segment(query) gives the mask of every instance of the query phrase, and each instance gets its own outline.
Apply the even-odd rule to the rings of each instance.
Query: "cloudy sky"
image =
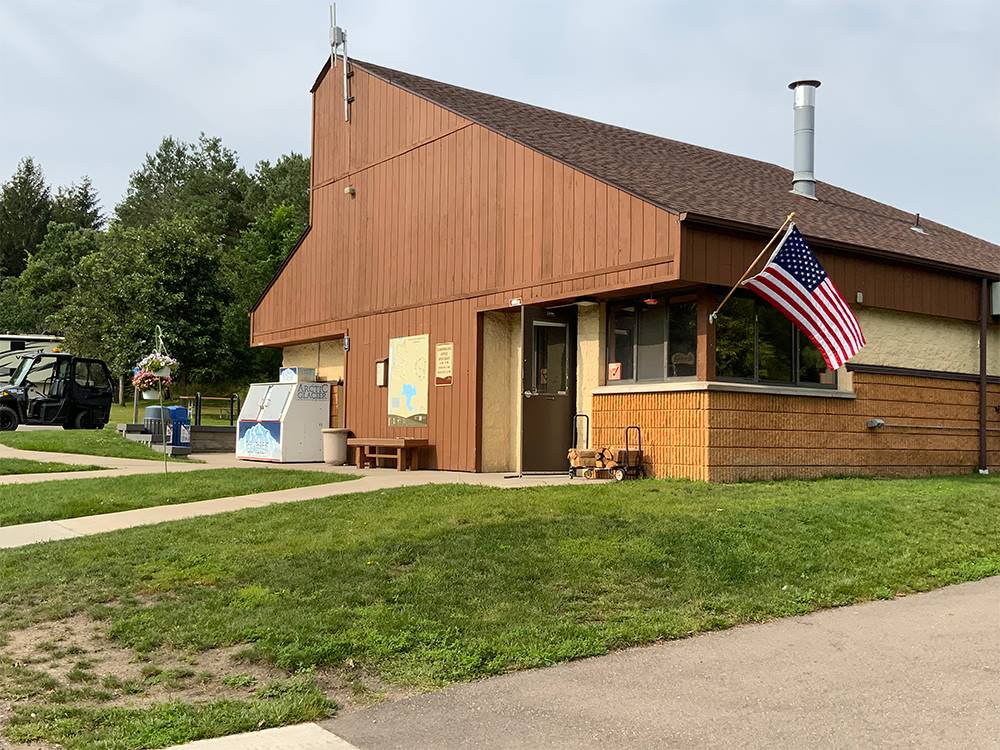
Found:
[[[796,78],[818,78],[817,175],[822,179],[1000,243],[1000,43],[1000,4],[990,0],[758,0],[744,2],[675,0],[460,1],[342,0],[338,7],[352,55],[414,73],[640,130],[790,166],[792,97],[785,84]],[[50,181],[60,185],[90,174],[109,210],[121,199],[130,173],[165,134],[193,140],[202,130],[237,150],[246,166],[291,150],[309,152],[309,87],[328,53],[327,3],[311,0],[0,0],[0,179],[6,179],[24,154],[39,159]]]

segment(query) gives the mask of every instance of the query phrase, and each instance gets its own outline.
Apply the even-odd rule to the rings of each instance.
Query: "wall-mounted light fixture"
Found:
[[[866,423],[867,428],[872,429],[877,429],[882,428],[886,426],[885,420],[878,418],[871,418]]]
[[[348,186],[344,188],[344,193],[349,196],[353,198],[356,194],[356,190],[354,186]]]

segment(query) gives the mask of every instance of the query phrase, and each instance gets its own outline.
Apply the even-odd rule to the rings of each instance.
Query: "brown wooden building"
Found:
[[[322,377],[345,381],[339,419],[358,436],[425,436],[432,446],[425,461],[436,468],[471,471],[564,471],[572,415],[587,414],[592,444],[617,445],[627,424],[642,427],[647,466],[656,475],[727,481],[785,476],[960,473],[1000,462],[1000,334],[990,315],[989,286],[1000,277],[1000,247],[927,220],[884,205],[825,183],[816,183],[817,201],[790,192],[792,174],[785,168],[567,115],[357,61],[350,62],[350,119],[345,121],[342,59],[331,76],[328,63],[314,85],[311,225],[252,312],[252,344],[284,348],[285,364],[317,367]],[[713,326],[708,315],[789,212],[862,322],[869,345],[844,369],[828,373],[816,351],[780,315],[749,297],[736,296]],[[422,370],[426,383],[406,384],[422,412],[412,420],[397,416],[414,404],[392,388],[392,375]],[[387,387],[379,387],[377,368],[400,339],[419,336],[398,344]],[[451,368],[450,385],[435,384],[436,356]]]

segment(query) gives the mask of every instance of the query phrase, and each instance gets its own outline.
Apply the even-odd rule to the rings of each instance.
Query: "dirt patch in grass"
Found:
[[[28,706],[115,709],[143,709],[170,702],[196,705],[219,701],[251,701],[266,696],[269,689],[293,678],[291,672],[245,658],[246,646],[187,652],[163,647],[144,654],[122,647],[107,637],[107,624],[82,613],[64,619],[42,622],[7,633],[0,642],[0,732],[18,709]],[[340,711],[358,709],[389,697],[401,697],[400,691],[350,663],[345,668],[316,670],[304,673]],[[46,748],[55,746],[35,743],[16,747]]]

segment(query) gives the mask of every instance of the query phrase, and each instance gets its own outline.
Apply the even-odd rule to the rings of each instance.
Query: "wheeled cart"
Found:
[[[643,458],[641,429],[633,424],[624,429],[624,449],[602,448],[591,450],[589,446],[589,437],[585,449],[577,449],[576,425],[579,418],[587,415],[575,415],[574,420],[574,447],[569,450],[568,455],[570,466],[568,473],[571,478],[582,477],[588,479],[608,478],[621,481],[627,478],[639,478],[643,476]]]

